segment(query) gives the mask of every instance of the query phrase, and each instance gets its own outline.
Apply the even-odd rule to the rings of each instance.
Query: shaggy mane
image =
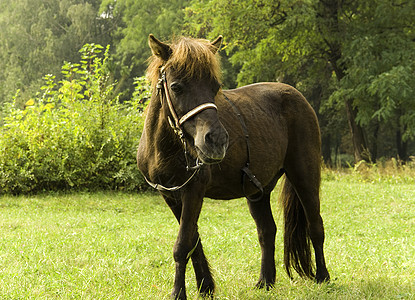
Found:
[[[200,79],[206,77],[213,79],[220,83],[221,81],[221,70],[218,56],[213,53],[217,51],[208,40],[181,37],[169,45],[172,50],[172,54],[167,62],[155,55],[150,56],[150,63],[147,71],[147,75],[152,84],[153,88],[156,85],[160,75],[160,69],[163,65],[167,68],[171,68],[181,77],[185,80],[192,79],[190,78]]]

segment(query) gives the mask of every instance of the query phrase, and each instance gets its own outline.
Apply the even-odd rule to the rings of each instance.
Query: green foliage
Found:
[[[26,193],[47,190],[78,189],[117,189],[136,190],[140,188],[143,182],[137,169],[135,155],[143,123],[142,112],[136,108],[140,105],[141,96],[137,93],[136,97],[128,103],[122,104],[118,101],[118,97],[114,92],[115,83],[111,79],[108,69],[109,47],[104,50],[102,46],[94,44],[86,44],[81,50],[82,59],[80,63],[65,63],[62,69],[64,79],[56,84],[54,75],[47,75],[44,79],[45,83],[37,97],[29,100],[21,108],[15,101],[5,105],[3,109],[4,119],[1,127],[0,152],[0,193]],[[147,88],[140,85],[136,89],[141,90]]]
[[[110,44],[115,26],[116,19],[110,18],[99,14],[101,0],[64,0],[58,1],[28,0],[17,0],[12,2],[0,1],[0,70],[0,104],[10,99],[17,89],[21,90],[21,98],[17,100],[21,102],[23,98],[32,97],[42,84],[41,79],[44,74],[57,74],[57,79],[62,79],[59,73],[63,60],[76,61],[80,60],[78,50],[86,43]]]
[[[415,16],[415,7],[413,2],[407,2],[399,4],[388,1],[365,1],[357,7],[358,11],[351,20],[344,18],[345,25],[350,29],[350,36],[346,35],[348,41],[344,45],[344,63],[347,67],[347,74],[342,80],[338,94],[343,98],[352,99],[355,106],[360,109],[356,119],[359,123],[366,126],[374,121],[380,121],[392,125],[402,131],[406,139],[413,138],[415,131],[412,120],[414,107],[413,95],[415,91],[415,73],[414,36],[415,32],[412,20]]]
[[[41,175],[30,169],[18,170],[20,166],[34,159],[23,151],[20,155],[13,146],[20,143],[31,150],[34,131],[39,128],[45,132],[40,135],[52,140],[51,123],[69,140],[47,144],[65,148],[80,143],[77,139],[84,131],[79,129],[89,122],[98,129],[114,122],[123,122],[124,117],[116,119],[115,110],[122,116],[141,112],[149,93],[143,78],[150,53],[147,42],[148,34],[152,33],[164,41],[181,34],[204,38],[214,39],[220,34],[224,36],[222,59],[224,86],[229,88],[259,81],[282,81],[295,86],[304,94],[317,112],[322,132],[323,156],[328,161],[332,156],[352,154],[353,150],[347,123],[352,121],[364,129],[373,160],[382,156],[398,156],[408,160],[415,148],[415,87],[415,1],[368,0],[356,1],[284,0],[208,0],[64,0],[60,1],[17,0],[0,2],[0,114],[2,149],[14,148],[16,153],[0,153],[2,162],[14,172],[7,174],[1,169],[2,179],[12,177],[17,191],[29,191],[39,189],[35,181],[49,173],[47,165]],[[76,185],[64,171],[52,176],[60,179],[41,188]],[[101,58],[102,68],[93,64],[103,50],[97,44],[110,45],[113,55]],[[80,110],[75,113],[86,120],[83,124],[64,110]],[[94,173],[111,164],[101,161]],[[131,162],[131,170],[120,177],[136,176]],[[71,166],[84,176],[88,171],[80,171],[80,164]],[[72,160],[82,155],[76,152],[69,155]],[[78,136],[70,130],[70,126],[78,128]],[[57,165],[67,167],[63,157]],[[110,135],[102,129],[103,141]],[[76,50],[88,43],[81,54]],[[88,116],[87,110],[93,111],[96,117]],[[65,64],[61,71],[63,61],[80,62]],[[68,128],[58,122],[62,117]],[[124,125],[111,125],[121,130]],[[36,94],[43,84],[42,94]],[[17,177],[33,179],[27,182]],[[97,144],[93,144],[96,149],[102,149]],[[48,73],[56,76],[43,76]]]
[[[319,42],[316,38],[315,25],[313,21],[315,17],[312,3],[300,1],[279,1],[261,0],[239,1],[212,0],[214,1],[195,1],[192,6],[186,9],[186,22],[185,30],[190,34],[204,37],[213,38],[220,33],[225,37],[223,49],[231,56],[230,60],[234,66],[241,67],[237,80],[239,86],[258,81],[274,81],[281,76],[294,75],[299,79],[298,73],[310,53],[315,53],[314,48]]]
[[[394,147],[398,149],[405,149],[407,142],[415,138],[415,119],[413,98],[415,83],[415,51],[414,26],[415,10],[414,1],[367,0],[361,1],[328,1],[312,0],[302,1],[288,0],[280,1],[258,0],[241,1],[235,0],[214,0],[210,1],[195,1],[186,10],[186,32],[193,35],[212,38],[219,33],[225,36],[224,48],[229,56],[233,66],[238,71],[237,80],[238,86],[258,81],[283,81],[296,86],[310,101],[318,113],[322,129],[323,142],[329,143],[345,133],[342,129],[347,126],[347,120],[351,124],[357,123],[356,138],[355,142],[365,144],[365,140],[361,138],[364,134],[376,137],[369,139],[375,150],[380,140],[396,140],[395,135],[402,136]],[[398,154],[408,156],[405,150]],[[348,109],[347,119],[343,116]],[[362,126],[366,131],[360,134]],[[363,151],[356,146],[355,151]],[[333,128],[341,129],[333,132]],[[334,143],[331,147],[338,148]]]
[[[190,1],[186,0],[176,0],[174,1],[166,0],[102,0],[102,10],[106,13],[110,12],[112,18],[122,20],[122,25],[117,27],[117,34],[114,38],[113,42],[116,46],[117,72],[125,94],[124,98],[128,98],[132,95],[133,78],[143,76],[147,67],[147,60],[150,56],[151,52],[148,46],[148,37],[150,33],[155,35],[162,40],[167,40],[176,35],[180,35],[183,21],[183,10]]]
[[[132,100],[127,102],[128,103],[134,108],[138,110],[144,111],[145,107],[149,104],[149,101],[151,97],[151,85],[149,80],[144,76],[142,77],[138,77],[134,79],[135,90],[134,91],[132,96]]]

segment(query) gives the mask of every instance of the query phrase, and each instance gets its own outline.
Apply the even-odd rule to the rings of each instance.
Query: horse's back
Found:
[[[302,94],[298,90],[287,84],[272,82],[252,84],[232,90],[224,91],[224,92],[240,111],[248,123],[252,123],[249,129],[259,134],[258,129],[262,132],[269,132],[268,137],[274,137],[276,129],[284,131],[287,138],[291,135],[299,136],[312,134],[314,139],[319,140],[319,129],[316,115],[312,107]]]
[[[310,105],[304,97],[298,90],[291,86],[283,83],[271,82],[265,82],[263,83],[257,83],[241,87],[236,89],[223,91],[236,105],[241,110],[253,110],[253,112],[258,113],[258,109],[267,114],[278,115],[285,114],[289,119],[295,112],[305,114],[305,117],[310,117],[315,119],[315,114]]]

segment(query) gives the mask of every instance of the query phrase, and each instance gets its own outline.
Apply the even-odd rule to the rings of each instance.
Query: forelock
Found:
[[[168,61],[164,65],[165,68],[171,68],[177,76],[180,76],[183,80],[208,78],[221,83],[221,74],[219,58],[214,47],[209,41],[200,39],[194,39],[185,37],[181,37],[170,45],[172,49],[172,54]],[[153,55],[148,70],[148,75],[151,81],[155,84],[154,80],[158,80],[160,67],[162,67],[164,62],[159,58]]]

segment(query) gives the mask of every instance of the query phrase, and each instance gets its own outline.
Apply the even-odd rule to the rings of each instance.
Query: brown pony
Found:
[[[221,89],[220,65],[216,54],[222,42],[221,36],[213,42],[182,37],[172,44],[162,43],[150,34],[149,44],[153,54],[148,72],[153,88],[137,156],[138,166],[150,185],[159,190],[180,224],[178,236],[173,251],[176,271],[172,298],[186,299],[185,282],[186,264],[191,257],[200,293],[205,296],[213,295],[214,283],[207,260],[204,254],[197,224],[204,197],[216,199],[231,199],[245,196],[252,216],[256,223],[262,254],[260,277],[257,286],[269,288],[274,284],[276,275],[274,257],[276,228],[270,205],[270,195],[281,175],[286,176],[281,198],[284,211],[285,230],[284,239],[284,264],[289,277],[293,268],[300,276],[314,278],[318,282],[330,280],[323,253],[324,233],[323,223],[320,213],[319,189],[320,185],[320,138],[318,122],[314,111],[302,95],[292,87],[281,83],[260,83],[226,91]],[[314,271],[311,254],[311,243],[314,249],[316,266]]]

